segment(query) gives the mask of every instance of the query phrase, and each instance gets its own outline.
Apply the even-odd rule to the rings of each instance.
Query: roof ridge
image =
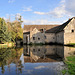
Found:
[[[61,31],[63,31],[63,30],[68,23],[72,20],[72,18],[70,19],[61,25],[59,26],[54,27],[46,31],[46,33],[57,33]]]

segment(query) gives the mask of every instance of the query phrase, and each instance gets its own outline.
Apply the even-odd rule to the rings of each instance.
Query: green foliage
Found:
[[[68,61],[74,64],[75,64],[75,56],[69,56],[71,57],[67,57]]]
[[[62,74],[65,75],[67,71],[65,68],[63,71],[62,69]]]
[[[75,43],[71,43],[68,45],[75,45]]]
[[[66,73],[67,71],[69,75],[75,75],[75,56],[69,56],[68,58],[67,56],[67,61],[64,62],[68,65],[67,66],[68,70],[66,70],[66,69],[62,71],[63,75],[67,74]]]
[[[14,48],[10,49],[12,48],[8,48],[6,49],[0,49],[0,62],[1,72],[4,73],[5,71],[5,65],[11,64],[12,62],[16,64],[17,61],[18,63],[17,64],[21,65],[21,69],[22,67],[21,61],[20,63],[19,61],[20,57],[22,54],[22,49],[18,48],[16,49]],[[15,68],[15,70],[16,70],[16,69]]]
[[[11,41],[14,42],[18,39],[23,39],[23,29],[21,27],[22,21],[21,20],[21,16],[17,22],[17,20],[13,22],[7,22],[7,24],[3,18],[0,18],[0,43],[11,42]]]
[[[21,26],[22,23],[21,18],[20,16],[19,20],[15,20],[14,22],[8,22],[7,24],[9,28],[9,30],[11,33],[12,41],[14,41],[14,42],[19,39],[23,39],[23,30]]]
[[[8,28],[6,24],[4,19],[2,18],[0,18],[0,43],[2,43],[6,42],[11,41],[10,33],[8,32]]]

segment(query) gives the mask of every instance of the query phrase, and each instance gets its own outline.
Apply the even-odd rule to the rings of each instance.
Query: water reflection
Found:
[[[75,50],[75,48],[70,47],[58,46],[53,45],[49,46],[28,46],[24,45],[23,48],[18,47],[20,48],[5,49],[1,49],[0,52],[0,75],[39,75],[37,74],[42,75],[59,75],[57,74],[61,71],[60,70],[64,68],[63,65],[64,67],[63,59],[68,56],[72,54],[73,54],[73,53]],[[61,75],[63,74],[58,74]]]
[[[23,48],[23,50],[24,58],[25,62],[50,62],[61,61],[64,57],[64,46],[60,46],[60,48],[57,46],[26,46],[26,44]]]
[[[23,49],[18,48],[14,48],[12,49],[1,49],[0,52],[0,69],[2,70],[0,70],[3,74],[5,71],[6,65],[7,65],[9,72],[10,70],[10,65],[11,63],[16,64],[16,71],[18,67],[21,66],[21,61],[19,60],[21,55],[23,51]],[[21,73],[20,67],[19,70]],[[0,75],[1,75],[1,74],[0,73]]]

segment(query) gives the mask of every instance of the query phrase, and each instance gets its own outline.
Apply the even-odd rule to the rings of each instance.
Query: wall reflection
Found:
[[[4,74],[7,75],[9,75],[5,73],[13,73],[12,71],[16,72],[15,73],[16,74],[14,75],[23,73],[24,69],[27,69],[25,68],[27,65],[27,63],[33,63],[31,64],[35,63],[38,64],[36,63],[41,63],[41,62],[45,63],[50,62],[48,63],[52,62],[56,62],[55,63],[62,61],[64,58],[73,54],[75,54],[75,48],[71,47],[62,46],[50,45],[36,46],[34,46],[24,45],[23,48],[21,48],[18,46],[20,48],[5,49],[1,49],[0,52],[0,75]],[[26,67],[29,68],[31,67]]]
[[[24,45],[23,49],[24,61],[27,62],[52,62],[61,61],[64,57],[64,46],[28,46],[30,45],[26,46],[28,45]]]

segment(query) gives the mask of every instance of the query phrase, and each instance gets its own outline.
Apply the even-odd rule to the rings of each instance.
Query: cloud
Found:
[[[65,14],[66,13],[64,4],[61,4],[65,1],[62,1],[60,5],[51,11],[47,12],[42,12],[36,11],[33,13],[40,15],[50,15],[48,16],[59,18],[64,16]]]
[[[21,15],[20,13],[17,13],[15,16],[16,19],[19,19]]]
[[[35,14],[43,15],[47,14],[43,12],[34,11]]]
[[[57,18],[60,18],[64,16],[66,12],[65,10],[65,6],[64,5],[60,5],[62,6],[57,7],[52,11],[47,14]]]
[[[61,0],[59,6],[53,9],[52,11],[46,12],[35,11],[34,13],[40,15],[48,15],[52,17],[58,18],[65,17],[63,16],[71,17],[75,16],[75,0]]]
[[[23,7],[23,10],[21,10],[25,12],[28,11],[32,11],[32,6],[28,7]]]
[[[6,14],[6,16],[7,18],[12,16],[16,16],[13,14]]]
[[[60,17],[58,18],[63,17],[65,16],[65,15],[69,17],[71,17],[75,16],[75,0],[61,0],[60,2],[60,6],[59,6],[54,9],[55,10],[51,12],[53,13],[49,13],[54,15],[52,16]]]
[[[32,74],[33,70],[25,70],[24,68],[25,73],[28,74]]]
[[[40,25],[45,25],[50,24],[48,25],[53,24],[60,24],[64,22],[55,21],[51,21],[44,19],[38,19],[33,21],[31,20],[27,20],[23,18],[22,17],[23,24],[28,25],[37,25],[35,24]]]
[[[66,0],[61,0],[60,4],[61,3],[64,3],[65,1]]]
[[[16,1],[14,0],[8,0],[8,3],[14,3]]]
[[[47,67],[45,66],[37,66],[39,67],[35,67],[35,69],[42,69]]]
[[[65,5],[65,9],[67,13],[68,14],[72,16],[75,16],[75,0],[65,0],[64,5]]]

